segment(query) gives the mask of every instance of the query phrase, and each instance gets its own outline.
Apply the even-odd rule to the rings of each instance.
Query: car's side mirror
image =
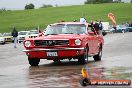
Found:
[[[89,35],[94,36],[94,32],[92,31],[88,32]]]

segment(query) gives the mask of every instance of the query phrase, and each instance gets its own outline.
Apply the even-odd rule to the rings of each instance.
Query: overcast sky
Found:
[[[83,3],[87,0],[0,0],[0,8],[13,9],[24,9],[25,5],[31,3],[33,3],[34,4],[36,8],[40,7],[44,4],[48,4],[55,5],[57,4],[58,6],[71,5],[78,5],[85,4]]]
[[[35,6],[35,8],[39,8],[40,7],[44,4],[50,4],[55,6],[57,4],[59,6],[75,5],[80,5],[85,4],[83,3],[87,0],[0,0],[0,10],[1,8],[12,9],[10,10],[15,9],[24,9],[25,5],[31,3],[33,3]],[[123,0],[121,1],[126,1],[126,2],[131,0]]]

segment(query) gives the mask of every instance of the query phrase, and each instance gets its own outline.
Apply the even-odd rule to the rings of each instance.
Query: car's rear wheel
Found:
[[[40,59],[36,58],[28,58],[29,64],[32,66],[38,66],[38,65],[40,61]]]
[[[94,56],[93,57],[95,61],[100,61],[102,57],[102,48],[100,46],[98,54]]]
[[[80,57],[79,59],[78,57],[78,63],[81,64],[86,64],[84,63],[88,62],[88,47],[85,47],[84,52],[85,53],[81,56]],[[85,61],[85,59],[86,59],[86,60]]]

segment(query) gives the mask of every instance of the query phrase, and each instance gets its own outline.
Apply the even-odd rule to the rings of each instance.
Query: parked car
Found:
[[[35,38],[39,36],[38,30],[30,30],[28,33],[26,38]]]
[[[88,23],[72,22],[64,22],[62,23],[57,23],[49,25],[46,29],[43,36],[38,37],[34,38],[28,38],[23,42],[24,44],[25,50],[22,51],[26,52],[26,54],[28,57],[29,64],[32,66],[37,66],[39,63],[41,58],[42,59],[52,60],[55,62],[59,62],[60,60],[67,59],[78,59],[78,61],[80,64],[84,64],[88,60],[88,56],[93,56],[94,60],[96,61],[100,61],[102,56],[102,50],[104,42],[103,36],[101,35],[99,35],[91,30],[88,30]]]
[[[113,32],[114,34],[115,32],[118,33],[124,33],[129,31],[125,25],[117,25],[116,27],[117,31],[116,32],[114,28],[109,29]]]
[[[13,35],[12,37],[11,33],[4,33],[3,36],[5,38],[5,42],[13,42]]]
[[[5,44],[5,39],[1,33],[0,34],[0,44]]]
[[[127,27],[127,30],[130,32],[132,32],[132,27]]]
[[[27,38],[29,31],[21,31],[19,32],[18,33],[18,43],[20,43],[24,41],[25,39],[26,36]]]

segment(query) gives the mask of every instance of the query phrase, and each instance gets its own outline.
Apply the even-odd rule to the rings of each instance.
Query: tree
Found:
[[[34,4],[31,3],[27,5],[26,3],[25,10],[28,9],[34,9],[35,8]]]
[[[53,7],[53,6],[49,4],[50,5],[43,4],[42,7],[39,8],[42,8]]]
[[[6,8],[2,8],[1,7],[0,12],[4,12],[7,11]]]
[[[85,3],[86,4],[90,4],[103,3],[109,3],[114,1],[112,0],[86,0]]]

